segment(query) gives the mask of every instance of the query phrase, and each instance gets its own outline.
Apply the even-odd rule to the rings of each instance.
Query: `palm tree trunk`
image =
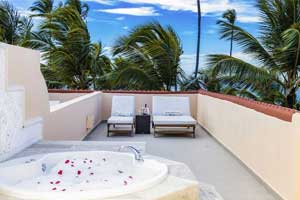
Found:
[[[175,91],[178,91],[178,85],[177,81],[177,77],[176,75],[174,82],[175,80]]]
[[[296,89],[294,88],[287,97],[287,101],[288,107],[293,109],[295,108],[296,100]]]
[[[231,38],[230,52],[230,56],[232,56],[233,50],[233,43],[234,31],[233,26],[232,24]]]
[[[200,52],[200,48],[201,32],[201,7],[200,0],[197,0],[198,16],[198,31],[197,46],[196,61],[195,76],[195,78],[197,78],[199,67]]]

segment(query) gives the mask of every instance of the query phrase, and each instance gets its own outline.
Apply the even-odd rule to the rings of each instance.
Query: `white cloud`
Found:
[[[181,66],[184,71],[189,75],[191,75],[193,72],[194,74],[196,63],[196,54],[183,54],[181,57]],[[233,55],[233,57],[235,57],[247,62],[254,65],[258,65],[258,64],[254,58],[251,55],[243,53],[244,52],[234,52]],[[207,67],[207,58],[208,54],[200,54],[200,61],[199,68],[202,69],[206,67]],[[225,53],[223,54],[229,54],[227,53],[229,52]]]
[[[195,34],[197,32],[193,31],[191,31],[185,30],[187,31],[183,31],[182,34],[185,35],[190,36]]]
[[[18,11],[20,15],[25,17],[29,17],[34,14],[34,13],[30,11],[19,7],[18,10]]]
[[[28,10],[18,7],[19,8],[17,8],[20,15],[20,16],[28,18],[32,16],[35,13]],[[33,25],[33,30],[38,30],[39,26],[41,23],[43,19],[44,18],[40,17],[36,16],[36,17],[31,18],[34,26]]]
[[[194,73],[196,64],[196,54],[184,54],[182,55],[181,56],[181,67],[185,72],[188,75],[190,75]],[[200,63],[199,65],[200,69],[205,67],[206,61],[206,54],[200,54]]]
[[[207,34],[212,35],[217,34],[217,30],[215,29],[210,29],[206,31]]]
[[[99,19],[92,17],[87,17],[86,19],[88,23],[94,22],[95,23],[99,23],[97,22],[101,23],[112,24],[116,24],[118,23],[114,20],[104,19]]]
[[[203,15],[219,15],[223,12],[228,9],[236,9],[239,16],[238,19],[241,23],[251,23],[259,21],[258,13],[254,6],[249,3],[236,0],[232,1],[233,0],[201,0],[201,10]],[[133,4],[146,4],[158,6],[163,9],[167,10],[176,11],[186,11],[197,12],[197,4],[196,0],[120,0],[120,1]],[[107,4],[115,4],[119,1],[109,0],[88,0],[91,1],[98,2],[100,1]]]
[[[128,30],[130,28],[128,26],[124,26],[123,28],[124,30]]]
[[[258,16],[252,16],[248,15],[250,16],[246,16],[240,15],[242,16],[238,16],[237,19],[239,22],[244,23],[254,23],[261,22],[261,18]]]
[[[253,65],[259,64],[255,61],[257,60],[252,56],[248,54],[246,54],[242,52],[234,52],[233,55],[233,57],[235,57],[251,64],[255,64]]]
[[[102,12],[114,14],[132,15],[135,16],[157,16],[159,15],[153,7],[137,7],[133,8],[123,8],[105,9],[100,9],[96,11]]]
[[[123,16],[121,17],[117,17],[116,20],[121,21],[122,21],[126,18]]]
[[[89,2],[94,2],[107,5],[112,5],[113,3],[113,1],[109,0],[84,0],[82,1]]]
[[[194,72],[196,63],[196,54],[183,54],[181,57],[181,67],[187,75],[191,75]]]

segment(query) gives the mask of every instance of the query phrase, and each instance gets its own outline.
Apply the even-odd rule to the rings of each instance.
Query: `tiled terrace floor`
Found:
[[[279,200],[272,192],[265,188],[263,184],[253,175],[231,154],[226,150],[210,136],[200,127],[197,128],[197,138],[195,139],[184,137],[164,137],[154,138],[153,135],[136,135],[135,137],[117,136],[106,138],[106,124],[102,123],[88,136],[87,136],[85,140],[90,141],[142,141],[146,142],[146,147],[147,153],[158,156],[177,161],[187,164],[191,169],[200,182],[210,184],[215,186],[218,192],[222,195],[225,200]]]

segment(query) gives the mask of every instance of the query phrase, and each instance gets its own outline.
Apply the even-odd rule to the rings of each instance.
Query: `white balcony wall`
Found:
[[[49,93],[49,100],[52,101],[59,101],[61,103],[66,102],[78,97],[85,95],[85,93]]]
[[[30,120],[37,117],[45,116],[49,113],[48,94],[47,87],[44,79],[42,74],[40,70],[40,52],[16,46],[8,45],[0,42],[0,65],[3,64],[4,68],[0,67],[1,71],[0,72],[5,74],[0,75],[0,88],[4,83],[4,88],[7,89],[13,86],[20,86],[24,87],[25,91],[25,120]]]
[[[261,179],[284,199],[289,200],[300,200],[300,113],[293,114],[292,122],[282,120],[240,105],[228,101],[200,94],[198,96],[198,123],[202,126],[214,137],[238,158]],[[227,183],[230,184],[230,179]]]
[[[44,139],[47,140],[82,140],[95,127],[102,121],[102,109],[101,105],[102,99],[101,92],[96,92],[88,94],[82,94],[78,97],[53,106],[51,106],[49,115],[45,118]],[[56,94],[56,96],[60,96],[61,100],[65,94],[61,94]]]
[[[48,114],[49,109],[46,84],[40,71],[40,56],[39,52],[15,46],[0,43],[0,90],[3,99],[0,109],[0,115],[2,118],[0,125],[0,142],[1,144],[0,161],[7,159],[38,141],[42,139],[43,117]],[[11,99],[5,100],[4,95]]]
[[[60,100],[60,104],[49,107],[49,97],[45,82],[40,70],[40,52],[0,43],[0,90],[8,90],[15,85],[24,87],[25,95],[23,107],[24,127],[20,132],[22,140],[18,146],[24,148],[31,143],[37,141],[42,130],[42,126],[44,122],[43,139],[50,140],[81,140],[101,121],[109,118],[111,110],[111,100],[113,95],[132,95],[136,97],[136,113],[145,104],[152,108],[152,97],[161,95],[184,96],[190,96],[191,113],[206,130],[238,158],[252,171],[285,200],[300,200],[300,113],[292,114],[292,120],[283,120],[228,101],[201,94],[187,94],[181,93],[177,94],[140,92],[117,93],[105,92],[97,92],[86,94],[50,94],[50,100]]]

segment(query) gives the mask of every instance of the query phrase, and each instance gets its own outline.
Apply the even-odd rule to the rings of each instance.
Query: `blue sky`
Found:
[[[182,58],[182,67],[188,75],[193,72],[195,64],[195,58],[197,31],[197,13],[196,0],[83,0],[90,5],[89,15],[87,19],[90,32],[93,41],[102,41],[109,54],[109,48],[113,45],[115,40],[120,36],[127,34],[131,28],[143,23],[155,20],[159,21],[162,25],[171,25],[177,32],[181,39],[184,50]],[[205,55],[215,53],[229,53],[229,42],[225,41],[219,39],[218,28],[216,21],[221,18],[223,12],[227,9],[235,8],[238,14],[237,23],[244,28],[256,36],[258,32],[259,13],[255,7],[255,0],[202,0],[201,3],[203,15],[202,22],[201,55],[201,66],[205,68]],[[19,9],[22,14],[28,15],[31,13],[27,10],[35,0],[7,0]],[[234,55],[243,59],[250,60],[247,56],[242,53],[238,47],[234,47]]]

